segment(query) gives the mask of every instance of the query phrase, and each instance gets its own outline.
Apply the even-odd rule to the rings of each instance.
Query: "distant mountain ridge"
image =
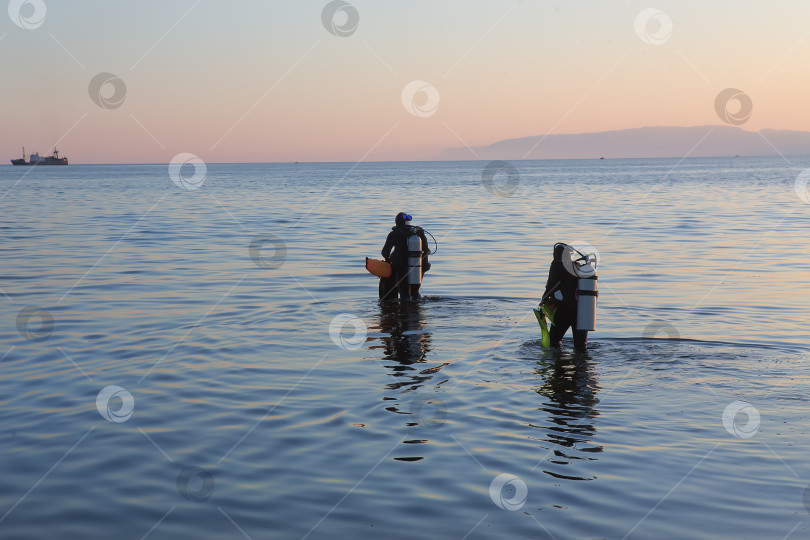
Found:
[[[440,160],[468,160],[472,159],[491,160],[550,159],[637,158],[748,156],[810,155],[810,132],[766,129],[756,132],[746,131],[738,127],[723,125],[710,126],[674,127],[646,127],[590,133],[543,135],[503,140],[484,147],[474,147],[475,154],[465,147],[445,149],[436,157]]]

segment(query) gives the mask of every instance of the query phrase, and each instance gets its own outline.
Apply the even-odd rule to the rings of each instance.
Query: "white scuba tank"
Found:
[[[577,315],[576,326],[577,330],[584,330],[591,331],[595,330],[596,306],[598,294],[597,287],[597,277],[595,264],[591,262],[576,269],[579,277],[578,281],[577,296]]]
[[[408,269],[407,273],[408,285],[420,285],[422,276],[421,268],[422,264],[422,250],[421,239],[414,229],[412,229],[412,233],[408,238],[407,242],[408,252]]]

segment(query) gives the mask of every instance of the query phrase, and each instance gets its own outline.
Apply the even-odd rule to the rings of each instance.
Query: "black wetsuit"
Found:
[[[565,249],[565,245],[557,244],[554,251],[554,258],[550,266],[548,278],[544,296],[555,288],[562,294],[562,300],[558,299],[559,294],[553,293],[548,301],[554,303],[557,307],[554,321],[549,330],[551,345],[555,347],[559,346],[564,335],[570,326],[572,330],[575,348],[585,348],[587,344],[587,330],[576,330],[577,306],[577,296],[578,278],[569,273],[562,264],[562,255]]]
[[[422,274],[431,268],[427,258],[430,252],[424,231],[419,227],[413,227],[407,223],[393,227],[387,238],[381,253],[384,258],[391,263],[393,271],[392,277],[401,300],[416,299],[420,296],[418,295],[419,285],[409,285],[407,277],[408,265],[408,250],[407,241],[414,231],[421,238],[422,253]],[[384,299],[391,295],[390,287],[381,282],[380,293],[380,298]]]

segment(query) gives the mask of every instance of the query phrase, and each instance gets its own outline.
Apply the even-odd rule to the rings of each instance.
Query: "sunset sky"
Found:
[[[500,0],[353,1],[343,6],[323,0],[267,1],[182,0],[164,1],[12,0],[0,19],[0,62],[3,72],[1,145],[5,162],[20,155],[20,147],[44,153],[55,145],[75,163],[164,163],[180,152],[194,153],[207,162],[364,161],[430,159],[446,147],[486,145],[502,139],[550,133],[575,133],[658,125],[690,126],[723,123],[715,109],[715,98],[726,88],[737,88],[749,96],[754,109],[741,128],[810,130],[810,2],[800,0],[681,2]],[[405,88],[412,89],[413,99],[402,99]],[[325,8],[336,13],[324,19]]]

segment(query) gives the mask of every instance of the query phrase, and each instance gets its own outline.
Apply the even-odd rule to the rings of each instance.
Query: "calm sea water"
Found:
[[[810,527],[808,308],[810,277],[810,207],[796,194],[795,181],[810,159],[735,159],[516,162],[484,184],[484,162],[352,164],[210,165],[200,189],[180,189],[162,166],[77,166],[28,169],[1,167],[0,384],[0,538],[807,538]],[[598,325],[586,354],[542,350],[532,308],[538,300],[556,240],[587,246],[600,254]],[[363,270],[364,257],[377,255],[398,211],[407,211],[439,242],[417,306],[379,305],[376,280]]]

